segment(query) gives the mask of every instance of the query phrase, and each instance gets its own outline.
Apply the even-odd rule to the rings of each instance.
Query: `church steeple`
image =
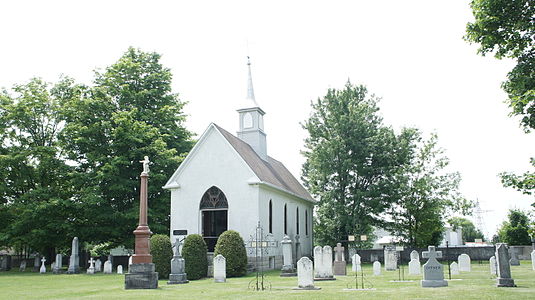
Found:
[[[253,87],[251,71],[251,64],[248,56],[247,59],[248,72],[247,93],[245,107],[238,109],[239,117],[239,130],[237,134],[239,138],[249,144],[261,158],[267,161],[267,156],[266,135],[263,126],[263,116],[265,113],[259,106],[255,98]]]

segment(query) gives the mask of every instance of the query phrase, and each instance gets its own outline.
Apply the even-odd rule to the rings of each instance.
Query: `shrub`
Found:
[[[220,254],[225,257],[226,261],[226,272],[227,277],[237,277],[242,276],[246,274],[247,261],[247,257],[243,239],[237,231],[229,230],[222,233],[219,237],[214,252],[214,256]]]
[[[187,274],[187,278],[190,280],[194,280],[202,278],[207,276],[207,271],[208,267],[207,260],[207,248],[206,244],[204,240],[200,235],[196,234],[192,234],[187,236],[184,242],[182,249],[182,256],[185,261],[185,270]]]
[[[172,246],[170,240],[169,236],[160,234],[156,234],[151,237],[150,242],[151,253],[153,260],[154,265],[155,263],[156,272],[158,272],[159,278],[166,279],[169,277],[170,271],[170,263],[173,256]]]

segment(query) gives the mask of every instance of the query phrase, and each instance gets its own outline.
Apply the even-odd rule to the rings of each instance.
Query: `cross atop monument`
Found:
[[[139,162],[143,164],[143,169],[142,173],[148,174],[149,172],[149,166],[150,162],[148,156],[144,156],[144,160],[143,160]]]
[[[94,262],[95,262],[93,258],[91,257],[89,261],[88,262],[90,263],[90,267],[93,268],[94,266]]]
[[[341,246],[341,243],[337,243],[337,245],[334,249],[336,253],[335,256],[335,260],[338,261],[344,261],[344,252],[345,248]]]
[[[442,251],[435,251],[435,246],[428,246],[428,251],[426,251],[422,252],[422,257],[425,258],[431,259],[442,258]]]
[[[46,262],[46,258],[44,256],[41,260],[42,263],[44,264]]]

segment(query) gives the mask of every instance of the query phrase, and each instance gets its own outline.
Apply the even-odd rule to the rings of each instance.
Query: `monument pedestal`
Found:
[[[346,276],[347,274],[346,265],[346,261],[334,261],[334,269],[333,271],[334,275],[342,276]]]
[[[158,274],[155,270],[155,265],[152,263],[140,263],[130,265],[129,269],[129,273],[125,274],[125,289],[154,289],[158,288]]]
[[[190,282],[187,279],[187,274],[184,272],[185,268],[185,263],[184,259],[178,256],[174,256],[172,260],[171,261],[171,273],[169,276],[169,280],[166,284],[182,284]]]
[[[280,278],[281,277],[292,277],[297,276],[296,270],[293,267],[293,265],[284,265],[281,270]]]
[[[497,287],[516,287],[516,284],[514,283],[514,279],[510,278],[497,278]]]

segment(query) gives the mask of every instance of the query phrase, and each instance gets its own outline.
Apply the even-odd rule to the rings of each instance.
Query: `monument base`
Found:
[[[443,287],[448,286],[448,282],[444,280],[422,280],[421,282],[421,286],[424,287]]]
[[[71,268],[69,266],[68,272],[67,270],[67,274],[78,274],[80,273],[80,269],[79,267]]]
[[[169,277],[169,282],[168,280],[167,284],[184,284],[189,282],[187,279],[187,274],[185,273],[181,273],[183,274],[170,274]]]
[[[332,277],[319,277],[317,278],[312,279],[315,281],[327,281],[336,280],[336,278]]]
[[[54,273],[52,274],[61,274],[61,272],[62,274],[61,269],[57,268],[53,268],[52,272]]]
[[[347,275],[346,262],[344,261],[334,261],[334,265],[333,274],[336,275],[341,276],[345,276]]]
[[[296,287],[292,289],[294,290],[318,290],[322,289],[320,287],[310,286],[307,286],[303,287]]]
[[[511,278],[497,278],[497,282],[496,286],[499,287],[516,287],[516,284],[515,284],[513,279]]]
[[[280,276],[283,277],[292,277],[297,276],[296,270],[294,269],[292,265],[284,265],[281,270],[281,272]]]
[[[129,273],[125,274],[125,289],[154,289],[158,288],[158,274],[155,270],[155,265],[152,263],[142,263],[138,264],[131,264],[129,268]]]

